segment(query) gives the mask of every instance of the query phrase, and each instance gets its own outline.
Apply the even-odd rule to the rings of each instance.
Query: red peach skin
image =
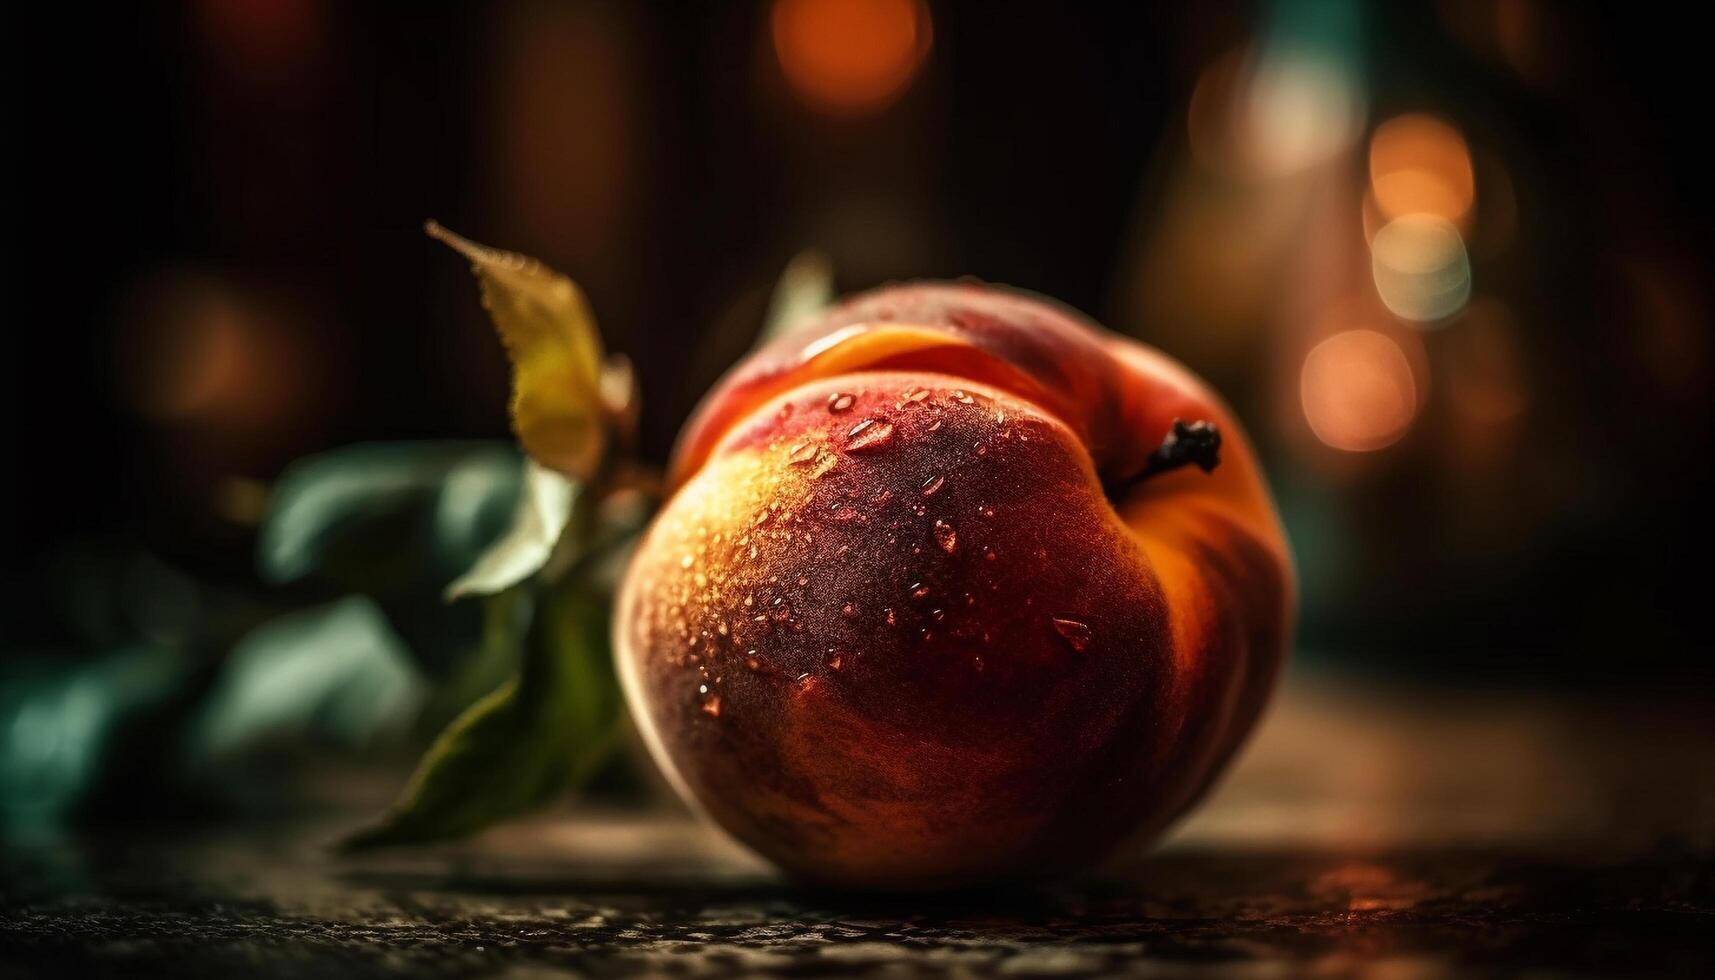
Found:
[[[1285,540],[1252,450],[1228,409],[1181,365],[1040,298],[978,284],[909,284],[861,295],[741,363],[710,394],[684,432],[671,469],[672,494],[628,570],[615,627],[619,664],[630,705],[654,755],[683,794],[739,839],[801,879],[868,887],[941,887],[1082,868],[1161,830],[1204,792],[1260,716],[1287,647],[1293,586]],[[1176,419],[1213,421],[1223,434],[1222,462],[1211,474],[1189,466],[1134,482]]]

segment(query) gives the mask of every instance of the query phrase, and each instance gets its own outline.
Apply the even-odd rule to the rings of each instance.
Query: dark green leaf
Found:
[[[553,692],[543,707],[551,731],[560,732],[561,748],[568,754],[568,787],[581,786],[614,748],[624,707],[611,652],[610,616],[611,598],[591,592],[580,579],[573,584],[560,583],[549,595],[532,630],[521,680],[527,686]]]
[[[467,606],[480,611],[480,634],[474,643],[468,642],[459,650],[459,656],[445,679],[437,684],[423,720],[437,730],[446,726],[476,700],[499,687],[517,674],[523,659],[523,649],[533,612],[533,597],[528,589],[517,588],[482,598],[480,602]],[[440,609],[467,609],[466,605],[451,607],[441,604]]]
[[[331,571],[336,579],[378,579],[390,581],[435,572],[441,583],[464,568],[506,528],[520,492],[522,464],[517,448],[503,443],[460,442],[359,444],[303,459],[288,469],[275,487],[260,531],[259,564],[264,577],[277,582],[293,581],[316,571]],[[351,585],[370,586],[369,581],[352,581]]]
[[[599,597],[562,583],[545,599],[532,624],[520,674],[474,704],[442,733],[421,760],[401,798],[379,825],[349,837],[341,846],[347,851],[457,838],[538,807],[587,779],[613,747],[621,707],[608,649],[606,605]]]

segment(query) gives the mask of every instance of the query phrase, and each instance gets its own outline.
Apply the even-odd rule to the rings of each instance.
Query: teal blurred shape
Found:
[[[276,485],[259,533],[258,562],[263,577],[277,583],[291,582],[316,573],[347,586],[367,590],[393,588],[412,581],[436,590],[465,569],[507,529],[521,493],[524,458],[513,444],[501,442],[362,443],[309,457],[290,466]]]
[[[0,681],[0,813],[8,828],[52,825],[79,803],[99,778],[114,733],[128,718],[166,700],[180,687],[187,669],[182,657],[170,650],[136,645],[94,659],[55,663],[34,663],[10,669]]]
[[[359,747],[409,726],[426,698],[427,686],[406,647],[374,601],[356,595],[321,607],[284,615],[253,630],[237,643],[186,735],[185,756],[189,770],[269,742],[315,737],[344,746]]]

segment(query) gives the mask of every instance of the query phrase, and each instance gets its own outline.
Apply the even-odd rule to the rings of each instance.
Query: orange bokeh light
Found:
[[[1475,194],[1474,174],[1469,149],[1463,136],[1451,124],[1426,114],[1409,114],[1393,118],[1377,128],[1371,140],[1370,157],[1371,195],[1384,221],[1407,214],[1428,214],[1439,216],[1466,230]]]
[[[306,347],[303,325],[282,307],[213,275],[171,270],[143,279],[129,301],[116,352],[122,379],[136,411],[157,423],[210,435],[227,434],[240,443],[300,426],[319,404],[311,395],[310,351]]]
[[[1339,332],[1318,343],[1305,358],[1300,375],[1300,397],[1304,416],[1316,438],[1332,448],[1354,452],[1375,451],[1397,442],[1409,429],[1418,411],[1418,389],[1411,363],[1397,342],[1383,333],[1365,328]]]
[[[771,17],[772,39],[783,73],[794,90],[809,103],[840,114],[857,114],[881,109],[902,94],[931,48],[932,26],[928,8],[922,0],[776,0]]]

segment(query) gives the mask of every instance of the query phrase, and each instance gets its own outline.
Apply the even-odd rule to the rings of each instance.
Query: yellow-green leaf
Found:
[[[430,221],[426,231],[470,260],[481,285],[483,301],[505,346],[513,368],[512,418],[514,430],[527,453],[544,465],[581,481],[593,475],[606,446],[601,396],[602,349],[596,325],[581,291],[572,281],[531,258],[474,243]]]

